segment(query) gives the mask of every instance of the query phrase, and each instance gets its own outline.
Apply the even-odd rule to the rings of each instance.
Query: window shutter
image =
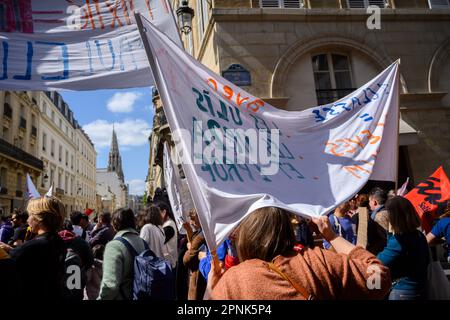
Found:
[[[260,0],[260,7],[263,8],[279,8],[281,0]]]
[[[348,0],[348,7],[351,8],[365,8],[365,5],[364,0]]]
[[[385,8],[387,3],[386,0],[348,0],[348,7],[351,8],[365,8],[369,6],[369,5],[373,5],[377,6],[381,8]]]
[[[260,7],[263,8],[303,8],[304,6],[304,0],[260,0]]]
[[[448,8],[450,7],[450,1],[448,0],[429,0],[429,4],[431,9]]]

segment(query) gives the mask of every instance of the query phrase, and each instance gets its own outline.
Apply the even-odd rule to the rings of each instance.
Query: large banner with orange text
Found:
[[[145,53],[134,18],[134,13],[139,12],[181,46],[181,42],[171,8],[167,0],[0,0],[0,90],[52,90],[56,89],[85,90],[150,86],[154,84]]]
[[[285,111],[276,108],[222,78],[191,57],[151,24],[143,19],[142,34],[146,41],[149,58],[155,79],[172,134],[177,154],[185,173],[194,204],[198,212],[202,228],[210,248],[220,244],[237,224],[249,213],[260,207],[275,206],[306,217],[320,216],[330,212],[339,204],[353,197],[369,180],[395,181],[398,131],[398,63],[393,63],[374,79],[351,94],[333,103],[300,111]]]

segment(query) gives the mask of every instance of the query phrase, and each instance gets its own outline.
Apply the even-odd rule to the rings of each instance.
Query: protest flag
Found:
[[[441,166],[430,176],[424,181],[419,184],[405,196],[414,206],[421,220],[423,230],[427,232],[431,232],[432,222],[437,218],[436,213],[439,204],[444,202],[450,199],[450,182],[442,166]]]

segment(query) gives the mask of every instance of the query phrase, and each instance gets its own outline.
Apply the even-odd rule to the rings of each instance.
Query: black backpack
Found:
[[[147,243],[143,240],[145,249],[141,254],[138,254],[131,244],[123,237],[114,238],[125,245],[134,260],[133,291],[132,289],[133,300],[175,300],[175,278],[169,261],[163,258],[157,257],[149,248]]]

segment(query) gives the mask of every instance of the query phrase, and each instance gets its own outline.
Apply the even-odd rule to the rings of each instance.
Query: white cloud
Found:
[[[139,92],[124,92],[122,93],[116,93],[108,100],[107,105],[108,110],[112,112],[119,113],[128,113],[132,112],[135,102],[143,96],[143,94]]]
[[[144,145],[148,143],[148,138],[151,131],[151,125],[142,119],[126,119],[122,122],[114,123],[114,126],[120,148],[125,147],[124,148]],[[97,149],[110,146],[112,137],[113,124],[105,120],[99,119],[83,126],[84,131],[88,134]]]
[[[143,195],[145,191],[145,181],[137,179],[134,179],[127,182],[129,186],[129,193],[133,195]]]

